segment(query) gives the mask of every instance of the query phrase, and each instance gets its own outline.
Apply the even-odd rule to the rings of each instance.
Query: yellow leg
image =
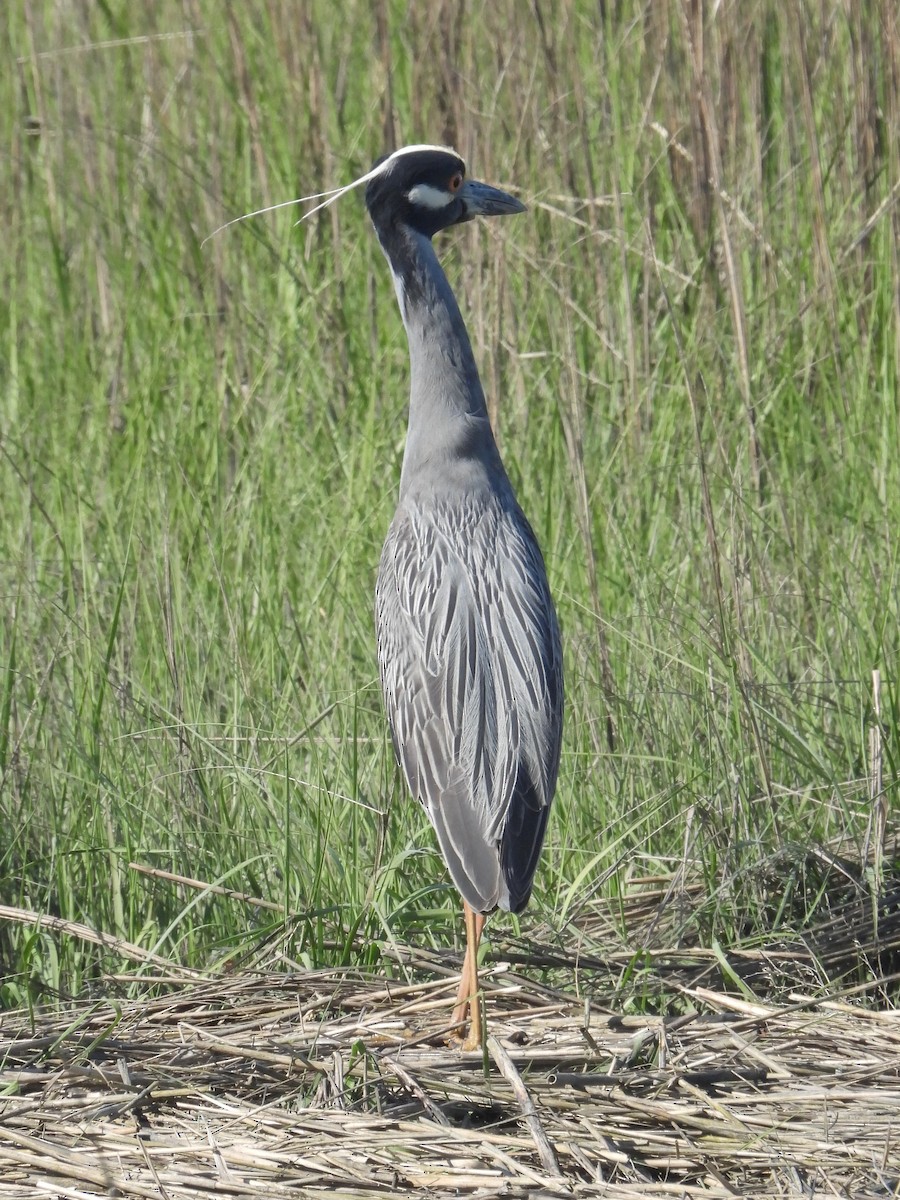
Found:
[[[467,1013],[471,1012],[471,1017],[468,1035],[464,1037],[462,1048],[467,1051],[480,1047],[482,1040],[482,1027],[480,999],[478,993],[477,954],[486,918],[464,902],[464,915],[466,930],[466,952],[455,1006],[453,1011],[452,1020],[455,1025],[465,1021]],[[462,1030],[459,1036],[463,1036]]]
[[[466,924],[466,947],[457,995],[450,1022],[455,1026],[461,1025],[466,1019],[469,1008],[469,1000],[472,990],[470,983],[470,955],[468,906],[464,903],[464,916]],[[464,1031],[458,1029],[455,1036],[462,1037]]]
[[[470,954],[470,1009],[471,1017],[469,1034],[463,1044],[463,1050],[473,1050],[481,1048],[483,1038],[481,997],[478,984],[478,951],[486,917],[466,906],[467,941]]]

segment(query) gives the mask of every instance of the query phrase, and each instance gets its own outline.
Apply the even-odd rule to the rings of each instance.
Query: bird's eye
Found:
[[[461,172],[457,172],[448,180],[448,188],[451,193],[457,193],[463,185],[463,176]]]

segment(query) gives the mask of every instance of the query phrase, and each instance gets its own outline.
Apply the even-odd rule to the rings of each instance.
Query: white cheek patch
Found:
[[[454,198],[453,194],[427,184],[417,184],[407,192],[407,198],[412,205],[421,207],[431,210],[441,210],[451,203]]]

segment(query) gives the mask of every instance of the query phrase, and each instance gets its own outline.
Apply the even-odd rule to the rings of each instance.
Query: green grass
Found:
[[[391,940],[458,945],[457,902],[422,814],[402,794],[377,694],[372,611],[373,576],[396,494],[405,425],[406,347],[387,270],[356,195],[297,229],[291,210],[244,223],[201,245],[208,232],[237,213],[349,181],[386,149],[386,128],[401,141],[454,141],[478,175],[522,190],[529,215],[444,236],[441,251],[467,317],[508,467],[545,550],[565,635],[568,709],[559,793],[532,907],[521,928],[545,919],[572,953],[591,914],[609,909],[620,937],[629,879],[681,871],[705,890],[671,925],[673,937],[727,948],[787,937],[826,908],[829,880],[808,881],[804,849],[828,842],[859,858],[871,823],[872,668],[881,669],[884,794],[897,797],[900,622],[900,316],[897,288],[900,33],[892,6],[802,5],[797,22],[774,3],[722,6],[705,31],[700,72],[680,4],[612,7],[604,24],[591,3],[459,5],[328,5],[127,6],[9,5],[4,14],[0,98],[0,736],[0,903],[81,922],[201,971],[236,960],[374,963]],[[124,961],[79,939],[0,923],[1,1004],[81,994]],[[131,862],[263,897],[292,917],[131,870]],[[693,166],[718,147],[720,167]]]

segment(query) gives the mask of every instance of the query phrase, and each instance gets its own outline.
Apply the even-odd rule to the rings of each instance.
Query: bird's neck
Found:
[[[411,379],[409,426],[401,480],[401,495],[425,479],[446,478],[459,471],[486,475],[505,479],[488,417],[485,399],[468,335],[460,310],[430,239],[405,227],[379,238],[390,265],[409,344]]]

